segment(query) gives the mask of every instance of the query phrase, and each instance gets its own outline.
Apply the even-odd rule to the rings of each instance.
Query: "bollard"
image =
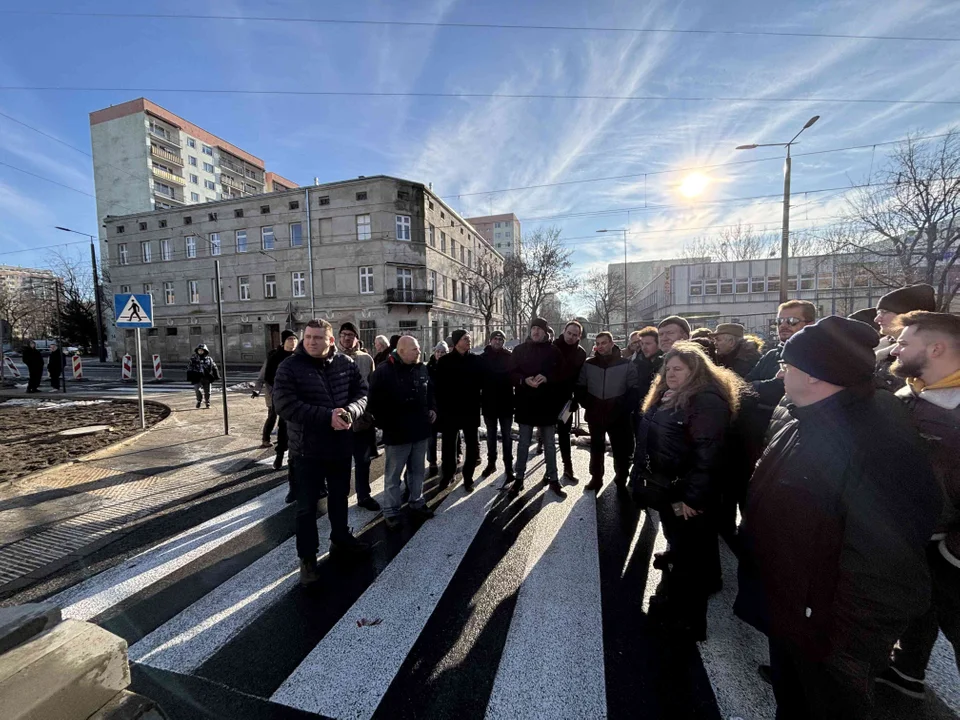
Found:
[[[163,378],[162,368],[161,364],[160,355],[154,353],[153,358],[153,363],[155,380],[162,380]]]
[[[14,377],[18,378],[21,377],[21,374],[13,362],[11,358],[5,356],[4,361],[7,369],[11,371]]]
[[[81,357],[76,353],[72,358],[73,375],[74,379],[78,380],[83,378],[82,361]]]
[[[130,380],[132,377],[132,355],[127,354],[122,357],[121,380]]]

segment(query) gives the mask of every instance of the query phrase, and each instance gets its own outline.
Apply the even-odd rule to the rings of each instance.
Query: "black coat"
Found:
[[[367,386],[354,362],[333,348],[331,354],[322,359],[310,357],[301,344],[277,369],[273,392],[273,406],[279,416],[286,420],[290,454],[319,457],[328,456],[348,457],[352,451],[352,433],[348,431],[336,431],[331,427],[332,409],[343,408],[355,422],[364,412],[367,401]]]
[[[62,374],[66,363],[66,359],[62,351],[59,348],[55,351],[51,352],[47,365],[48,371],[51,377],[57,377]]]
[[[22,349],[22,361],[30,371],[42,371],[44,363],[41,352],[35,348],[27,346]]]
[[[555,402],[559,413],[569,399],[574,396],[581,369],[587,358],[586,352],[579,344],[569,345],[561,335],[553,343],[561,355],[563,362],[558,373],[558,377],[553,384],[553,390],[556,396]],[[579,405],[575,398],[571,405],[571,412],[576,411]]]
[[[752,478],[740,532],[743,544],[740,568],[740,592],[734,609],[741,618],[775,638],[789,643],[814,661],[842,652],[865,661],[882,662],[910,619],[923,613],[929,604],[930,584],[924,551],[943,502],[928,461],[903,407],[888,393],[876,393],[868,383],[856,388],[848,388],[822,401],[805,407],[788,406],[791,418],[771,441]]]
[[[435,393],[437,400],[438,424],[441,429],[475,428],[479,427],[481,410],[481,396],[483,380],[483,363],[479,356],[469,352],[462,355],[453,349],[438,360],[434,375],[435,383]]]
[[[759,398],[759,404],[771,413],[773,409],[782,399],[784,395],[784,381],[775,377],[779,372],[783,342],[774,348],[765,353],[751,371],[744,378],[747,382],[751,383]]]
[[[525,424],[537,427],[555,425],[565,400],[561,401],[561,387],[554,388],[552,384],[563,382],[565,375],[563,357],[555,345],[547,341],[535,343],[531,339],[516,347],[511,356],[510,378],[515,390],[515,418],[518,424]],[[536,388],[529,387],[523,380],[541,374],[547,378],[547,382]]]
[[[642,404],[648,393],[653,383],[654,379],[661,368],[663,363],[663,351],[657,350],[655,354],[649,358],[645,357],[641,351],[637,352],[635,357],[632,361],[637,369],[639,385],[638,390],[639,404]]]
[[[282,345],[269,352],[266,361],[266,365],[264,373],[264,383],[270,385],[274,385],[277,370],[281,362],[291,356],[294,352],[286,351]]]
[[[730,406],[716,388],[711,385],[695,395],[686,409],[667,408],[661,403],[649,409],[642,419],[638,433],[638,441],[645,450],[646,462],[638,454],[638,459],[657,480],[656,484],[662,486],[671,485],[667,496],[670,502],[682,501],[695,510],[709,510],[715,507],[720,495],[724,469],[723,452],[731,417]]]
[[[385,445],[399,445],[416,442],[428,438],[432,429],[429,413],[436,410],[433,388],[425,363],[405,364],[395,353],[391,353],[387,360],[378,367],[371,376],[367,408],[367,412],[373,416],[375,424],[383,430],[383,441]]]
[[[488,345],[481,356],[483,363],[482,410],[484,416],[498,417],[513,412],[514,404],[514,394],[510,376],[511,351],[507,349],[495,350]]]

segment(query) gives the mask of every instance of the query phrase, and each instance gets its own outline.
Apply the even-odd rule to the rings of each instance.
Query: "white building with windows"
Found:
[[[228,362],[259,362],[286,328],[299,329],[312,317],[325,318],[336,326],[349,320],[359,328],[364,345],[372,347],[375,335],[414,334],[427,349],[459,327],[483,334],[486,326],[470,281],[482,261],[502,265],[504,259],[475,229],[422,184],[384,175],[175,209],[107,217],[105,225],[111,271],[109,292],[140,292],[153,294],[156,327],[147,332],[147,352],[172,361],[185,360],[200,341],[219,354],[214,263],[220,261]],[[110,341],[117,356],[133,350],[131,332],[118,334]],[[502,298],[498,301],[492,327],[502,329]]]
[[[469,218],[467,220],[487,242],[504,257],[519,256],[522,247],[521,224],[518,218],[512,213]]]

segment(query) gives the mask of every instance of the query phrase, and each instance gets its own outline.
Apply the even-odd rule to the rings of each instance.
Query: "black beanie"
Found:
[[[921,283],[914,285],[896,289],[881,297],[877,304],[877,309],[900,314],[918,310],[933,312],[937,311],[935,291],[931,285]]]
[[[451,345],[451,349],[469,332],[465,329],[458,329],[453,331],[451,335],[452,342]]]
[[[340,334],[345,330],[351,332],[359,338],[359,333],[357,329],[353,323],[349,322],[344,322],[339,329]]]
[[[880,339],[878,333],[866,323],[838,316],[828,316],[813,324],[805,327],[793,335],[785,342],[781,356],[782,361],[803,371],[815,378],[834,385],[849,387],[870,380],[874,373],[876,360],[874,350]]]
[[[546,320],[542,318],[534,318],[530,323],[531,328],[535,327],[539,327],[545,332],[549,332],[549,326]]]
[[[672,324],[676,325],[682,328],[688,337],[690,336],[691,329],[688,321],[680,316],[669,316],[658,323],[658,329],[662,329],[665,325]]]
[[[291,330],[284,330],[281,334],[281,344],[283,344],[287,339],[292,337],[296,338],[297,336],[295,332]]]
[[[872,307],[859,310],[847,316],[850,319],[866,323],[879,332],[881,327],[875,322],[877,311],[877,307]]]

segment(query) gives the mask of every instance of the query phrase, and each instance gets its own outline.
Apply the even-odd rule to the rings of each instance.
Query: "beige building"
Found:
[[[5,345],[11,343],[11,336],[40,338],[50,335],[52,326],[55,321],[55,302],[58,277],[51,270],[0,265],[0,312],[7,306],[17,318],[17,323],[0,314],[0,331]]]
[[[375,335],[413,334],[428,348],[461,326],[481,335],[488,330],[474,291],[476,272],[481,261],[502,267],[503,256],[488,245],[476,230],[422,184],[386,176],[375,176],[181,208],[106,218],[105,225],[111,271],[109,292],[142,292],[153,294],[156,327],[147,332],[147,352],[171,361],[183,361],[201,341],[219,357],[214,264],[220,262],[227,358],[231,362],[260,362],[285,328],[300,329],[312,317],[324,317],[336,326],[348,320],[357,325],[365,346],[372,347]],[[133,350],[132,330],[111,340],[115,356]],[[489,329],[502,328],[503,298],[498,298]]]
[[[467,220],[487,242],[504,257],[519,256],[522,247],[521,224],[518,218],[512,213],[469,218]]]

